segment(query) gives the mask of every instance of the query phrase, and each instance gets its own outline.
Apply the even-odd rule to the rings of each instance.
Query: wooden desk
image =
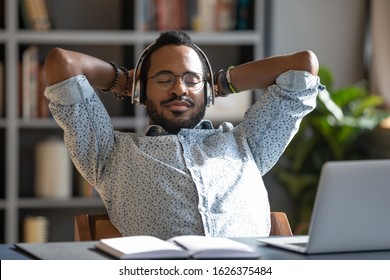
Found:
[[[83,259],[87,260],[110,259],[112,258],[94,248],[95,241],[89,242],[58,242],[39,244],[42,246],[37,246],[35,251],[36,255],[27,253],[27,252],[15,247],[14,245],[4,244],[0,244],[0,259],[5,260],[16,260],[39,259],[38,255],[46,257],[40,257],[43,259],[68,260]],[[296,253],[284,250],[261,245],[257,243],[256,238],[237,238],[236,240],[240,241],[256,248],[256,249],[260,254],[260,259],[273,260],[304,260],[308,259],[321,260],[390,260],[390,250],[384,251],[362,252],[347,253],[327,254],[308,255]]]

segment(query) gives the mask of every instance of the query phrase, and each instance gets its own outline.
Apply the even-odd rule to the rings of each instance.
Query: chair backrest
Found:
[[[75,216],[75,220],[74,235],[75,241],[86,241],[99,240],[103,238],[119,237],[122,236],[116,228],[111,222],[107,214],[83,214]]]
[[[87,241],[98,240],[103,238],[107,238],[118,237],[122,236],[118,230],[114,227],[109,218],[107,214],[83,214],[75,216],[75,222],[74,235],[75,241]],[[285,236],[291,236],[292,232],[286,214],[283,212],[271,212],[271,230],[270,235]]]

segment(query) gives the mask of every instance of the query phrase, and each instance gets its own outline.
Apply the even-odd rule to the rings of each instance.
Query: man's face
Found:
[[[161,48],[151,55],[151,65],[148,72],[148,76],[146,98],[146,106],[151,124],[161,125],[165,130],[171,133],[178,133],[181,128],[192,128],[201,121],[205,114],[204,93],[204,81],[197,83],[192,83],[199,81],[191,76],[195,73],[199,73],[203,80],[203,65],[197,53],[192,48],[185,46],[169,45]],[[184,80],[182,76],[190,72]],[[171,73],[167,75],[161,75],[161,73]],[[168,79],[169,76],[174,79]]]

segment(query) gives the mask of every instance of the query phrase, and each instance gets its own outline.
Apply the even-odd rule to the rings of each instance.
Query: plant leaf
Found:
[[[327,67],[320,65],[318,73],[318,75],[320,78],[321,84],[325,86],[330,92],[332,92],[333,86],[333,75],[332,73]]]

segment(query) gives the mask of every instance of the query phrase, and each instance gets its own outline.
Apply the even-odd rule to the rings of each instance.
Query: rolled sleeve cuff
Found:
[[[286,72],[285,72],[278,76],[276,80],[276,85],[280,88],[285,91],[294,92],[298,92],[303,91],[310,88],[316,88],[321,86],[319,77],[315,76],[308,72],[295,70],[291,70]]]
[[[63,81],[56,84],[50,86],[46,88],[44,94],[51,102],[56,103],[63,105],[71,105],[79,102],[82,98],[86,98],[90,97],[94,94],[94,90],[84,75],[79,75],[67,79]]]

